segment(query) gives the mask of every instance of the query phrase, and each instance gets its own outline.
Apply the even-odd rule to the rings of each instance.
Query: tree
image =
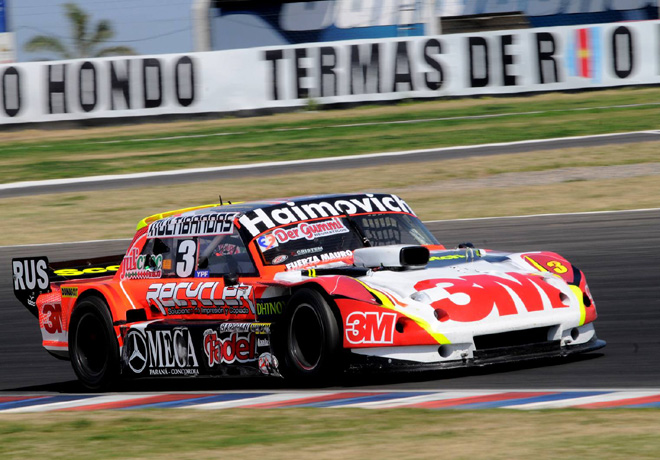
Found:
[[[132,55],[137,54],[131,47],[119,46],[99,48],[102,43],[111,39],[115,35],[111,23],[107,20],[101,20],[97,22],[90,33],[89,15],[74,3],[66,3],[64,5],[66,15],[70,22],[73,39],[73,49],[66,47],[59,38],[41,35],[34,37],[24,45],[25,52],[34,52],[45,51],[54,53],[65,59],[112,56],[117,55]]]

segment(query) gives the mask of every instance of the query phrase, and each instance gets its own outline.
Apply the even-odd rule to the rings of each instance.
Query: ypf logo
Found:
[[[352,312],[346,319],[346,323],[345,332],[347,341],[352,344],[392,344],[395,326],[396,314],[392,313],[366,312]]]

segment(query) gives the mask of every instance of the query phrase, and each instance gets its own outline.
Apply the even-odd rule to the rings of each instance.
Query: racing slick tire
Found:
[[[69,353],[73,369],[79,380],[87,389],[96,391],[109,388],[118,379],[120,368],[119,346],[116,339],[111,316],[105,301],[97,297],[90,297],[81,301],[75,308],[72,315],[69,332]]]
[[[283,375],[305,383],[316,383],[331,376],[339,367],[339,356],[341,352],[341,337],[339,324],[328,302],[321,293],[311,289],[302,289],[294,293],[289,301],[285,311],[282,331],[284,336],[284,362]]]

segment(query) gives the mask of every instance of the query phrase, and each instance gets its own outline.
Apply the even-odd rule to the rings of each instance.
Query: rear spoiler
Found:
[[[86,259],[49,263],[48,257],[12,258],[13,287],[15,296],[34,316],[38,318],[38,312],[36,300],[40,294],[52,292],[51,283],[59,284],[73,280],[94,278],[114,275],[118,270],[125,255],[122,254],[91,259]]]

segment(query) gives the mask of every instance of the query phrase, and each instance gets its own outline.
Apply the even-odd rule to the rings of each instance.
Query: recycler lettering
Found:
[[[255,314],[255,304],[252,286],[242,284],[230,286],[223,286],[222,283],[208,281],[208,282],[155,283],[150,285],[146,294],[146,300],[148,305],[156,307],[165,315],[175,315],[198,314],[236,316],[247,316]]]

